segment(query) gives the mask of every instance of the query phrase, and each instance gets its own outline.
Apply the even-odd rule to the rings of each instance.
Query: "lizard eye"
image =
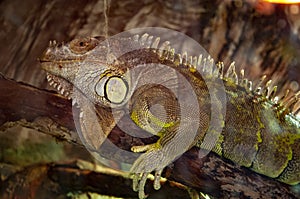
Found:
[[[91,50],[97,46],[99,42],[97,39],[91,38],[78,38],[80,39],[75,39],[70,42],[70,50],[74,53],[79,54],[83,54]]]
[[[106,100],[114,104],[121,104],[125,99],[127,95],[128,91],[128,85],[126,81],[122,78],[118,76],[112,76],[108,77],[105,77],[101,78],[99,82],[96,84],[95,89],[97,95],[104,97]]]

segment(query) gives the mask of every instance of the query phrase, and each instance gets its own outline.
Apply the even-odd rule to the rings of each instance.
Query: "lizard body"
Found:
[[[97,148],[116,123],[114,117],[121,117],[123,107],[128,107],[130,117],[139,127],[160,137],[157,142],[149,145],[131,147],[134,152],[145,152],[136,160],[131,169],[135,176],[133,185],[135,190],[139,191],[139,197],[144,198],[144,187],[148,174],[155,171],[155,179],[154,188],[159,189],[160,185],[158,180],[163,169],[177,157],[193,146],[209,149],[220,155],[238,164],[249,168],[258,173],[271,177],[288,184],[298,184],[300,180],[300,123],[298,118],[292,113],[292,109],[298,101],[299,92],[291,98],[284,97],[280,101],[275,97],[277,87],[269,87],[270,82],[264,83],[265,75],[257,86],[253,86],[251,82],[244,77],[244,70],[238,76],[233,63],[226,72],[223,72],[224,67],[222,63],[218,63],[218,70],[210,70],[212,59],[208,57],[203,60],[201,55],[197,58],[189,57],[185,54],[176,54],[167,41],[161,44],[157,38],[144,34],[145,35],[110,40],[110,44],[103,42],[104,38],[86,38],[76,39],[67,44],[61,44],[51,43],[41,58],[42,67],[48,72],[48,80],[62,94],[74,100],[81,108],[81,120],[80,127],[91,148]],[[212,120],[211,106],[220,106],[215,116],[219,117],[213,124],[223,129],[214,141],[205,142],[204,137],[214,134],[217,130],[209,125]],[[212,98],[219,90],[209,90],[207,83],[214,88],[224,85],[226,99]],[[195,95],[196,102],[187,98],[174,95],[179,90],[185,95],[190,95],[188,90],[192,90]],[[133,48],[130,52],[122,53],[118,56],[110,52],[118,52],[129,46]],[[100,105],[104,108],[97,112],[97,117],[92,116],[95,110],[92,104]],[[157,70],[169,76],[155,79]],[[207,73],[205,80],[199,72],[199,68]],[[182,79],[186,80],[190,87],[184,87],[185,83]],[[93,133],[98,131],[104,131],[102,135]],[[228,102],[222,107],[222,100]],[[167,71],[163,65],[169,66]],[[137,82],[143,82],[139,87]],[[112,109],[117,110],[113,115]],[[216,81],[216,77],[222,81]],[[184,110],[180,107],[184,104]],[[222,115],[223,110],[227,113]],[[183,78],[174,78],[179,76]]]

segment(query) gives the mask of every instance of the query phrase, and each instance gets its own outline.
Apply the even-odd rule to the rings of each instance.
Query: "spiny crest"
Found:
[[[63,47],[65,47],[65,43],[63,42],[60,43],[55,40],[50,40],[48,46],[47,50],[49,51],[53,51],[55,52],[59,51],[60,48],[62,48],[64,52],[66,52],[66,48]]]
[[[286,94],[281,97],[277,97],[277,86],[272,84],[272,80],[267,80],[267,76],[263,75],[260,79],[258,83],[254,86],[252,81],[248,80],[245,76],[245,72],[244,69],[240,70],[239,75],[236,71],[235,62],[232,62],[225,73],[224,68],[224,62],[219,62],[215,65],[214,59],[209,56],[204,58],[202,54],[198,56],[188,56],[187,52],[179,53],[175,53],[175,49],[171,47],[170,42],[165,40],[162,44],[159,37],[154,37],[146,33],[141,36],[137,35],[133,36],[133,40],[137,42],[146,48],[150,48],[157,52],[161,59],[172,61],[176,66],[183,65],[189,67],[191,72],[200,71],[204,72],[206,74],[213,75],[214,77],[218,77],[225,81],[229,81],[234,83],[244,88],[247,92],[255,95],[259,101],[264,101],[269,100],[273,105],[276,110],[284,116],[288,114],[296,115],[300,113],[300,91],[293,95],[289,95],[289,90],[286,91]]]
[[[57,41],[55,40],[52,41],[51,39],[49,42],[49,47],[57,47],[58,45]]]

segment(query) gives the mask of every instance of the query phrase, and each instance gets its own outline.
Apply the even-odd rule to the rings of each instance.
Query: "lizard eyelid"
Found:
[[[70,42],[70,49],[73,53],[78,54],[83,54],[93,49],[98,45],[99,41],[99,40],[92,38],[77,38],[79,39],[75,39]]]

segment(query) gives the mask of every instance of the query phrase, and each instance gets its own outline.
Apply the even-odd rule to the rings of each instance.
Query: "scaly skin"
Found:
[[[274,100],[276,87],[270,90],[268,85],[252,88],[252,83],[243,77],[243,70],[239,79],[232,64],[224,75],[221,62],[220,69],[216,74],[210,72],[204,82],[201,74],[196,70],[202,63],[198,62],[197,66],[187,61],[187,57],[177,54],[166,48],[157,51],[157,44],[152,43],[146,44],[136,37],[110,40],[110,46],[103,42],[103,38],[86,38],[76,39],[64,45],[51,44],[41,58],[42,68],[49,73],[48,79],[62,94],[73,99],[81,107],[80,122],[80,127],[90,148],[98,148],[121,116],[125,114],[124,107],[128,108],[131,119],[141,128],[160,137],[157,143],[145,146],[132,146],[132,152],[144,152],[132,166],[131,171],[134,175],[133,189],[139,192],[139,198],[145,198],[144,187],[148,174],[155,171],[155,179],[154,188],[159,189],[159,180],[162,169],[191,147],[195,145],[202,148],[211,149],[218,154],[240,165],[248,167],[256,172],[276,179],[289,184],[298,184],[300,180],[300,122],[289,110],[298,100],[299,93],[288,101],[286,106]],[[191,87],[187,88],[181,88],[183,83],[174,78],[166,79],[162,78],[146,84],[149,79],[154,78],[157,70],[171,77],[183,77]],[[189,95],[188,90],[193,90],[196,96],[196,104],[188,98],[179,98],[168,88],[181,91],[185,96]],[[216,133],[215,125],[224,128],[217,137],[216,142],[204,141],[204,137]],[[216,98],[218,90],[209,90],[207,84],[217,88],[224,84],[225,90],[225,99]],[[220,106],[215,116],[220,117],[209,127],[212,117],[210,106]],[[118,57],[113,52],[118,52],[129,46],[132,47],[132,51]],[[95,110],[93,104],[99,104],[104,109],[99,111]],[[148,35],[143,35],[142,39],[149,39]],[[158,64],[169,66],[168,70]],[[197,127],[194,133],[190,128]],[[189,114],[183,116],[183,110]],[[223,107],[222,100],[227,102]],[[179,107],[184,104],[184,110]],[[112,109],[117,111],[112,115]],[[136,68],[135,72],[128,73]],[[215,76],[220,80],[216,82]],[[144,79],[139,76],[144,74]],[[136,86],[141,82],[141,87]],[[227,113],[222,115],[223,110]],[[159,84],[163,82],[166,86]],[[214,101],[210,99],[215,96]],[[92,132],[102,132],[97,134]]]

